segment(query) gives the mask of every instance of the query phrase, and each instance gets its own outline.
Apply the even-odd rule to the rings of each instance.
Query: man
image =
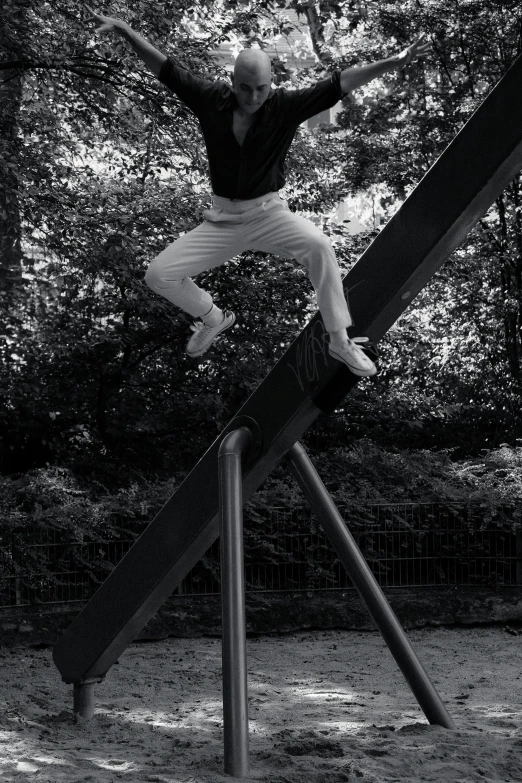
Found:
[[[191,278],[204,271],[221,265],[243,251],[257,250],[296,260],[305,266],[317,296],[317,302],[329,339],[329,353],[358,376],[372,376],[377,368],[357,344],[365,338],[349,338],[347,331],[352,323],[334,251],[328,238],[311,222],[291,212],[277,192],[284,184],[284,159],[299,125],[307,119],[334,105],[347,93],[390,71],[403,67],[430,48],[421,38],[398,55],[364,66],[342,70],[308,88],[296,90],[271,89],[272,75],[271,61],[263,50],[246,49],[239,54],[235,62],[232,88],[222,81],[212,81],[195,76],[163,54],[121,20],[95,13],[88,9],[99,24],[98,33],[116,32],[126,40],[150,70],[194,112],[200,123],[207,148],[214,205],[204,213],[205,222],[170,245],[150,265],[144,278],[151,289],[196,318],[186,350],[191,358],[203,355],[217,337],[234,324],[235,315],[216,306],[209,294],[194,283]]]

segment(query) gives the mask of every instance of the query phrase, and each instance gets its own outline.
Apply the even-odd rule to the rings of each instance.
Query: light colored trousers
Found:
[[[172,243],[152,261],[144,278],[154,292],[163,296],[193,317],[199,318],[209,313],[213,304],[211,295],[196,285],[191,278],[204,271],[217,267],[246,250],[261,251],[287,258],[294,258],[305,267],[316,293],[318,305],[326,330],[330,332],[342,330],[352,324],[339,270],[334,251],[328,238],[311,222],[291,212],[285,202],[274,192],[257,199],[237,201],[213,196],[213,207],[202,213],[206,221]]]

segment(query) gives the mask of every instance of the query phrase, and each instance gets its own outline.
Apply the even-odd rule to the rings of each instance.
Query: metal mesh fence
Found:
[[[385,504],[360,507],[355,511],[340,510],[380,585],[389,588],[463,585],[470,586],[513,586],[522,583],[522,536],[512,507],[502,506],[492,513],[479,506],[448,507],[440,504]],[[87,541],[67,540],[64,531],[37,527],[0,529],[0,607],[79,602],[87,600],[135,542],[126,532],[109,540]],[[245,562],[247,590],[258,592],[293,592],[323,590],[346,590],[352,587],[350,580],[311,512],[301,509],[270,508],[261,514],[246,515],[245,524]],[[219,542],[216,542],[178,587],[177,594],[191,596],[219,593]]]
[[[68,540],[63,531],[36,527],[26,527],[19,531],[4,531],[0,536],[0,607],[77,602],[88,600],[101,583],[133,545],[135,539],[87,541]]]

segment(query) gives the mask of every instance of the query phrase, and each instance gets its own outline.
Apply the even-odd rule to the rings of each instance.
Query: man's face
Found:
[[[250,68],[238,67],[234,74],[234,90],[240,110],[248,114],[253,114],[259,110],[268,97],[271,85],[271,69],[266,67],[258,67]]]

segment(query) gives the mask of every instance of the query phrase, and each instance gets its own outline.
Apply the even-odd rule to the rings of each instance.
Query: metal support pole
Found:
[[[73,696],[73,709],[75,716],[85,720],[91,720],[94,715],[94,685],[102,681],[98,678],[85,680],[79,683],[74,683]]]
[[[243,542],[243,512],[241,456],[252,443],[253,435],[247,427],[240,427],[227,435],[220,446],[218,459],[219,469],[221,527],[220,545],[221,551],[222,635],[223,705],[224,727],[224,772],[236,778],[245,777],[249,772],[248,705],[246,644],[245,589]]]
[[[304,448],[300,443],[296,443],[288,453],[292,472],[305,495],[309,500],[316,515],[382,635],[422,709],[430,723],[437,724],[449,729],[456,729],[455,725],[439,695],[429,677],[416,655],[405,633],[359,549],[353,537],[347,528],[326,488],[317,473]]]

